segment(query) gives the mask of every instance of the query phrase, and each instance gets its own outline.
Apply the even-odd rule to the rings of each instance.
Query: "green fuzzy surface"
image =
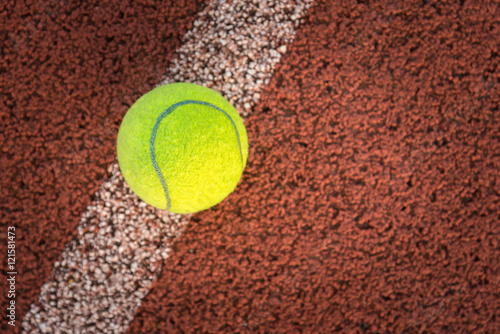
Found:
[[[188,100],[204,101],[214,105],[225,111],[234,122],[238,131],[241,147],[242,161],[235,129],[229,118],[224,113],[206,105],[186,104],[176,108],[162,119],[158,127],[154,144],[156,161],[166,183],[171,203],[169,211],[177,213],[192,213],[207,209],[222,201],[234,190],[242,175],[248,157],[248,142],[246,130],[242,120],[234,107],[217,92],[208,88],[188,83],[175,83],[157,87],[137,100],[124,117],[118,133],[117,148],[118,160],[122,174],[133,192],[148,204],[161,209],[167,209],[166,194],[152,162],[150,151],[150,142],[155,122],[162,113],[176,103]]]

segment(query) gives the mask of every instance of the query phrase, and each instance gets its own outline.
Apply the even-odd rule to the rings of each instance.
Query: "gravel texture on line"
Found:
[[[341,3],[318,0],[264,90],[246,122],[251,145],[248,165],[237,191],[216,208],[194,215],[164,263],[161,274],[130,325],[129,333],[177,332],[244,333],[346,332],[359,333],[500,333],[500,243],[500,142],[499,3],[492,1],[348,1]],[[112,185],[122,182],[104,172],[115,159],[115,141],[120,119],[136,98],[161,82],[180,40],[195,18],[199,1],[149,1],[133,2],[110,0],[98,3],[9,1],[0,4],[1,48],[0,61],[0,136],[2,165],[0,215],[1,228],[14,224],[17,228],[17,325],[49,277],[66,243],[81,233],[76,227],[88,205],[108,196],[102,189],[95,193],[103,177]],[[0,254],[7,254],[2,232]],[[2,292],[0,302],[3,309],[8,299]],[[0,280],[0,291],[6,291],[6,280]],[[0,332],[11,329],[2,320]]]
[[[75,331],[85,333],[107,332],[114,333],[126,330],[142,300],[148,292],[161,269],[161,261],[167,259],[172,240],[180,234],[190,216],[168,215],[165,211],[152,209],[131,193],[119,172],[117,164],[113,163],[109,169],[110,181],[101,186],[80,222],[77,236],[66,246],[61,259],[55,263],[53,276],[42,288],[37,302],[33,304],[23,323],[23,332],[63,333]],[[201,12],[190,30],[183,39],[183,46],[179,49],[169,70],[171,81],[189,81],[212,87],[220,91],[237,106],[248,109],[255,102],[248,98],[248,91],[252,91],[252,98],[256,99],[263,84],[269,82],[274,66],[282,56],[276,48],[284,52],[287,43],[293,38],[295,30],[311,1],[259,1],[258,5],[242,1],[232,1],[230,5],[224,1],[213,1]],[[232,89],[226,94],[222,83],[232,82]],[[247,16],[250,11],[254,13],[253,17]]]
[[[261,99],[246,122],[250,144],[249,161],[241,183],[234,194],[216,208],[194,215],[164,267],[163,272],[132,322],[129,333],[169,332],[248,333],[500,333],[500,243],[500,140],[499,5],[492,2],[372,1],[344,2],[320,1],[315,4],[277,68],[268,87],[261,92]]]
[[[173,60],[173,64],[163,83],[182,81],[204,85],[222,93],[239,111],[242,116],[247,116],[251,109],[260,98],[260,92],[264,85],[268,85],[275,66],[287,50],[287,46],[294,38],[296,29],[313,0],[288,0],[284,1],[270,0],[251,1],[239,0],[228,1],[224,0],[217,0],[210,3],[193,24],[193,28],[184,37],[184,44],[175,52],[179,55]]]
[[[0,254],[8,253],[4,237],[7,225],[16,227],[16,268],[18,272],[16,287],[16,328],[11,328],[6,321],[0,322],[0,332],[19,330],[23,319],[31,303],[36,301],[42,285],[51,277],[55,262],[59,260],[65,245],[80,233],[76,228],[92,199],[99,200],[98,186],[111,176],[105,172],[116,158],[116,135],[123,115],[135,100],[160,82],[182,38],[203,6],[204,1],[166,1],[64,1],[5,1],[0,4],[0,40],[2,52],[0,56],[0,133],[2,174],[0,178],[0,217],[1,233]],[[7,306],[7,281],[3,278],[0,282],[0,306]],[[72,309],[60,310],[67,313]]]
[[[149,291],[161,268],[161,262],[168,258],[171,242],[181,234],[189,216],[176,215],[164,210],[157,210],[143,202],[128,188],[119,170],[118,164],[113,163],[108,170],[110,177],[99,189],[92,203],[87,209],[78,226],[78,235],[67,244],[59,261],[55,262],[53,276],[41,289],[39,298],[31,307],[22,324],[23,333],[122,333],[126,331],[136,311]]]

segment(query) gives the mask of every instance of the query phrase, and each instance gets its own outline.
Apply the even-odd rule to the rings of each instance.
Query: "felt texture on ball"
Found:
[[[127,112],[120,126],[117,142],[117,150],[119,166],[125,180],[133,192],[145,202],[157,208],[168,210],[175,213],[193,213],[207,209],[221,202],[236,188],[247,162],[248,152],[248,142],[246,130],[242,120],[235,108],[217,92],[209,88],[189,83],[174,83],[160,86],[140,97]]]

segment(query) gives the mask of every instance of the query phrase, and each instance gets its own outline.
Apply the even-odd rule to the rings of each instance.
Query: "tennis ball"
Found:
[[[246,164],[248,153],[248,142],[246,130],[242,120],[234,107],[218,93],[212,89],[189,83],[174,83],[158,87],[139,98],[126,113],[119,130],[117,142],[118,161],[122,173],[131,190],[147,203],[155,207],[177,213],[192,213],[207,209],[225,199],[235,188],[240,179]]]

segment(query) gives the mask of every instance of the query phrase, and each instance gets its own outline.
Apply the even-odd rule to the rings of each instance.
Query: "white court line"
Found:
[[[128,189],[115,161],[109,168],[110,177],[97,192],[95,198],[79,222],[77,237],[67,244],[58,262],[54,263],[54,276],[43,285],[37,302],[32,304],[22,323],[23,333],[120,333],[126,331],[143,299],[147,295],[160,272],[162,261],[168,258],[171,242],[181,234],[190,217],[173,214],[152,208],[141,201]],[[184,43],[177,51],[177,55],[167,73],[164,83],[179,81],[192,82],[215,89],[232,102],[242,115],[246,116],[260,97],[260,91],[269,81],[276,65],[295,35],[295,30],[314,0],[232,0],[217,0],[210,3],[197,17],[192,28],[184,37]]]

